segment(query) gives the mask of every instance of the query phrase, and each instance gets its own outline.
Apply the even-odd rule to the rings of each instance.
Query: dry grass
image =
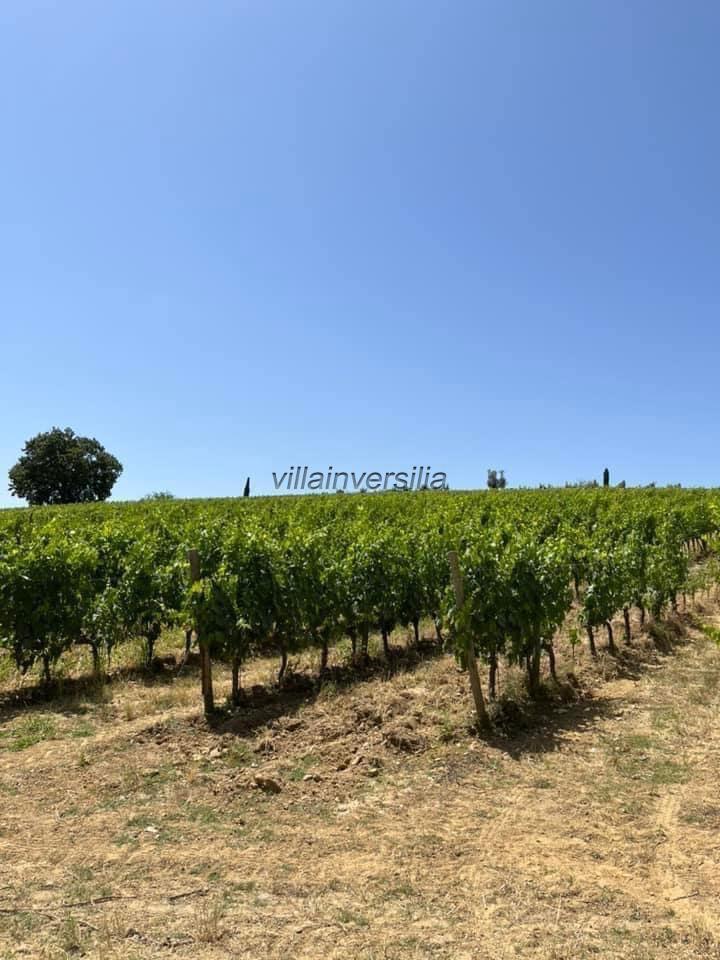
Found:
[[[523,701],[521,680],[511,671],[502,681],[515,698],[498,712],[505,726],[487,743],[473,735],[466,679],[448,657],[409,655],[392,676],[381,671],[354,684],[342,671],[322,687],[302,678],[284,692],[254,688],[240,712],[210,728],[198,715],[197,677],[191,669],[174,679],[171,671],[151,682],[131,670],[132,651],[113,683],[98,687],[73,681],[85,662],[67,663],[63,696],[53,702],[35,698],[25,680],[25,702],[8,695],[0,716],[0,957],[142,959],[153,957],[435,960],[634,958],[720,958],[718,800],[720,653],[698,625],[719,623],[709,600],[664,635],[674,654],[659,651],[648,635],[592,664],[586,652],[560,644],[560,674],[573,674],[540,710]],[[246,690],[271,680],[275,663],[259,659],[245,673]],[[229,690],[229,674],[220,668],[215,678],[221,696]],[[5,691],[16,681],[5,668]],[[170,636],[164,654],[180,641]]]

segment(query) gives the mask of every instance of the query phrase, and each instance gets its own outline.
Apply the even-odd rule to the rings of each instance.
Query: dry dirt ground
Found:
[[[450,658],[431,652],[398,654],[398,668],[391,677],[380,668],[354,683],[342,670],[320,688],[301,675],[282,692],[268,683],[274,663],[254,660],[244,680],[249,697],[240,712],[211,728],[199,717],[196,673],[168,671],[152,681],[122,669],[102,688],[66,679],[59,699],[19,698],[7,670],[0,714],[0,958],[255,958],[367,960],[553,958],[720,958],[720,734],[720,649],[698,628],[720,623],[715,604],[706,599],[678,622],[676,643],[664,652],[645,634],[615,658],[563,651],[560,666],[579,678],[530,722],[523,707],[489,743],[471,733],[467,680]],[[219,693],[226,692],[230,678],[222,670],[216,676]],[[511,693],[520,689],[518,676],[504,678]]]

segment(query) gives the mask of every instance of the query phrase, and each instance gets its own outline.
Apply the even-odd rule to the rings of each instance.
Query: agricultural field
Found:
[[[720,958],[720,811],[717,786],[720,673],[717,537],[720,496],[715,490],[598,490],[419,493],[105,505],[4,511],[0,521],[0,957],[177,957],[418,958]]]

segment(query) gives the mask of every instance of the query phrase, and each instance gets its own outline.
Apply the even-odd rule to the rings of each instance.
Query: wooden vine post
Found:
[[[472,693],[479,727],[485,734],[491,731],[491,723],[486,707],[476,660],[472,635],[467,629],[463,628],[460,639],[463,644]],[[465,603],[464,586],[456,551],[449,551],[448,558],[452,584],[455,596],[457,609],[461,610]]]
[[[201,665],[201,688],[205,715],[210,716],[214,711],[214,698],[212,678],[212,668],[209,648],[202,635],[198,633],[198,643]],[[190,578],[193,583],[201,580],[199,555],[197,549],[190,549],[187,555],[190,567]]]

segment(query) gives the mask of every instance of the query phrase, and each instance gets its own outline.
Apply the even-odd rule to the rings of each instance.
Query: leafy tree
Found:
[[[95,439],[77,436],[71,428],[61,429],[56,427],[51,430],[37,435],[26,442],[21,457],[9,472],[10,483],[9,488],[13,495],[26,499],[30,505],[59,504],[106,500],[122,471],[122,464]]]
[[[504,475],[504,470],[497,471],[488,469],[487,487],[490,489],[505,489],[507,484],[507,480]]]

